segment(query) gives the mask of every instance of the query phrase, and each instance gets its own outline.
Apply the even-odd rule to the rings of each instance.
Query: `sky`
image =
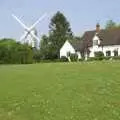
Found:
[[[24,30],[16,20],[15,21],[11,15],[12,14],[14,14],[19,18],[28,26],[29,26],[34,23],[37,19],[45,13],[47,13],[47,17],[42,21],[38,24],[36,28],[39,34],[40,35],[44,34],[48,34],[50,20],[51,18],[57,11],[61,11],[67,18],[67,19],[70,23],[73,33],[78,36],[82,36],[82,35],[85,31],[95,29],[96,23],[99,23],[101,26],[101,28],[104,28],[106,21],[111,19],[115,21],[116,22],[120,23],[120,0],[0,0],[0,38],[13,38],[18,40],[21,36],[23,34]]]

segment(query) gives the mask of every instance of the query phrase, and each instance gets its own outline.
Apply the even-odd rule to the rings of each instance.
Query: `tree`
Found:
[[[108,29],[116,28],[117,26],[117,24],[112,20],[108,20],[106,24],[105,28]]]
[[[74,36],[74,40],[77,41],[83,40],[80,38],[82,37],[77,36]]]
[[[44,60],[47,59],[51,59],[52,58],[51,53],[51,52],[50,48],[51,50],[50,45],[51,45],[49,39],[49,37],[45,35],[43,35],[41,39],[40,46],[40,59]]]
[[[53,17],[51,20],[49,27],[50,28],[49,35],[49,44],[50,44],[49,48],[51,55],[51,57],[55,59],[58,58],[59,58],[59,51],[62,46],[67,39],[72,39],[73,37],[72,31],[71,30],[70,25],[66,18],[62,13],[58,11]]]

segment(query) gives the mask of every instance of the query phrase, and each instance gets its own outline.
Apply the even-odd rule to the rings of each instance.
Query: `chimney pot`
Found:
[[[100,24],[98,22],[96,25],[96,32],[99,33],[100,31]]]

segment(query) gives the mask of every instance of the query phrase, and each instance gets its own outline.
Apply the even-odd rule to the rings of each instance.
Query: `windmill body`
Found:
[[[23,45],[25,43],[33,47],[33,48],[37,48],[38,45],[37,44],[39,41],[31,35],[32,32],[32,34],[36,35],[37,38],[39,36],[36,34],[36,30],[32,30],[31,33],[28,33],[27,31],[24,31],[24,34],[28,34],[22,41]]]
[[[40,41],[38,37],[37,32],[35,28],[37,24],[45,18],[46,14],[45,14],[41,17],[32,25],[30,26],[32,27],[27,27],[20,19],[13,14],[12,13],[13,18],[19,23],[20,23],[20,25],[24,28],[24,32],[23,36],[21,36],[20,40],[22,43],[26,43],[33,47],[37,47],[37,43]]]

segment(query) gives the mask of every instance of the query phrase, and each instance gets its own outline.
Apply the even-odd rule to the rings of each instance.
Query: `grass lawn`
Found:
[[[108,62],[98,62],[96,63],[51,63],[27,65],[4,65],[0,66],[0,120],[120,120],[120,62],[116,62],[112,63]]]

